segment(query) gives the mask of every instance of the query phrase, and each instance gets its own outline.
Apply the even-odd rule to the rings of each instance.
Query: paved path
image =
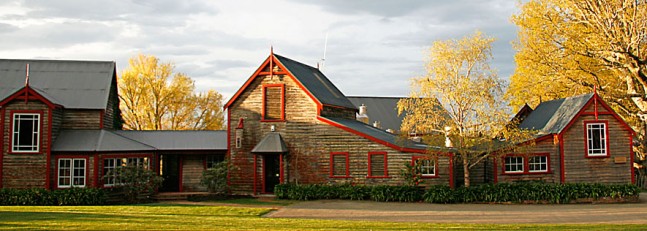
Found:
[[[496,204],[447,204],[407,203],[393,203],[361,201],[324,200],[303,202],[284,207],[265,216],[267,217],[278,218],[300,218],[346,220],[371,220],[405,222],[461,223],[544,223],[555,224],[602,223],[647,224],[647,193],[641,193],[641,203],[619,204],[582,204],[548,205]]]

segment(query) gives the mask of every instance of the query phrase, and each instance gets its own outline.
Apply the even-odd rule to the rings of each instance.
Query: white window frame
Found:
[[[105,178],[106,174],[110,171],[114,171],[118,167],[123,167],[128,166],[129,163],[134,163],[139,166],[140,162],[145,169],[150,169],[150,157],[109,157],[107,158],[103,158],[103,169],[102,173],[103,181],[103,186],[114,186],[122,183],[116,182],[115,177],[111,177]],[[106,165],[106,161],[113,162],[110,165]]]
[[[587,156],[607,156],[607,136],[606,138],[607,131],[607,127],[606,123],[600,123],[594,122],[596,123],[586,123],[586,134]],[[595,142],[594,137],[595,132],[596,134],[597,132],[600,138],[597,142],[598,142],[601,148],[593,148]]]
[[[86,180],[87,162],[85,158],[58,158],[57,179],[57,188],[68,188],[75,187],[84,188],[86,185]],[[65,161],[69,161],[69,167],[62,167],[61,164]],[[61,170],[68,170],[70,175],[61,175]],[[61,184],[61,179],[67,179],[69,180],[69,184]],[[80,175],[75,174],[77,169],[82,169],[82,174]],[[83,166],[81,167],[78,166],[77,161],[83,161]],[[76,179],[80,179],[80,183],[75,183]]]
[[[13,124],[12,129],[12,152],[21,153],[28,153],[39,152],[40,140],[40,125],[41,117],[39,113],[14,113],[12,120]],[[20,133],[24,131],[20,131],[20,121],[25,120],[29,120],[27,119],[19,118],[22,116],[34,116],[36,119],[28,119],[35,123],[31,132],[32,143],[29,145],[20,145]],[[21,150],[21,148],[31,148],[28,150]]]
[[[504,172],[507,173],[524,173],[524,157],[522,156],[507,156],[505,157],[504,158]],[[512,169],[513,166],[516,166],[514,167],[519,169],[515,170],[509,170],[508,171],[508,167],[510,167],[510,169]],[[513,159],[515,159],[515,162],[513,163],[510,161],[508,161]],[[520,166],[518,165],[522,166],[519,168],[518,167]]]
[[[438,175],[435,168],[436,166],[435,160],[426,158],[418,158],[413,162],[416,164],[420,163],[420,172],[423,177],[430,177]]]
[[[532,156],[528,157],[528,169],[530,173],[543,172],[548,172],[548,156],[542,155],[535,155],[537,156]],[[533,166],[538,166],[540,170],[535,169],[534,171],[532,167]]]

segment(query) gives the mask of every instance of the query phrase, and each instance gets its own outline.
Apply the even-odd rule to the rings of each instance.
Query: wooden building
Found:
[[[272,53],[226,104],[228,127],[228,146],[231,168],[229,175],[229,182],[233,192],[240,194],[253,194],[272,193],[274,186],[279,183],[295,182],[308,184],[321,183],[378,184],[404,184],[400,171],[414,161],[420,161],[424,164],[426,183],[453,185],[452,162],[449,154],[430,160],[424,160],[427,146],[400,137],[356,120],[357,109],[335,85],[318,69]]]
[[[520,128],[536,130],[537,134],[533,146],[530,146],[521,153],[510,153],[494,159],[492,169],[494,182],[508,182],[532,180],[555,183],[576,183],[580,182],[597,183],[626,183],[635,182],[633,163],[633,142],[634,132],[623,119],[609,107],[597,93],[590,93],[541,103],[534,110],[526,105],[515,117],[521,119]]]
[[[226,131],[121,131],[121,118],[117,93],[115,62],[31,60],[0,60],[0,166],[0,188],[39,188],[54,189],[76,187],[112,187],[115,183],[113,179],[104,176],[117,166],[136,165],[156,171],[165,178],[162,191],[205,191],[198,183],[203,170],[213,163],[223,160],[226,152]]]

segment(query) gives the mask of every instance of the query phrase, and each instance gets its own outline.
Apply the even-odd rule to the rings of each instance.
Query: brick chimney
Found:
[[[367,108],[364,104],[360,104],[362,105],[359,108],[359,112],[360,113],[356,114],[356,120],[360,121],[366,124],[369,124],[369,118],[367,114]]]

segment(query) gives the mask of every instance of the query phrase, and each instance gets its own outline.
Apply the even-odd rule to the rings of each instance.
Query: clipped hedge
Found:
[[[275,189],[276,196],[281,199],[302,200],[333,199],[370,200],[385,202],[391,201],[400,202],[415,202],[422,201],[430,203],[502,203],[506,202],[521,203],[551,203],[555,204],[576,202],[583,199],[596,200],[602,198],[610,198],[614,199],[623,198],[637,198],[641,189],[632,184],[610,185],[583,183],[551,184],[534,182],[522,183],[509,183],[489,184],[474,186],[468,188],[462,187],[454,189],[443,185],[432,186],[425,190],[419,187],[411,186],[388,186],[384,185],[374,186],[355,186],[347,184],[338,185],[318,184],[299,185],[293,184],[285,184],[277,185]]]
[[[4,188],[0,190],[0,205],[49,205],[101,205],[106,204],[107,196],[106,192],[104,190],[95,188],[74,188],[59,190],[55,190],[51,191],[39,188],[23,189],[10,189]]]

